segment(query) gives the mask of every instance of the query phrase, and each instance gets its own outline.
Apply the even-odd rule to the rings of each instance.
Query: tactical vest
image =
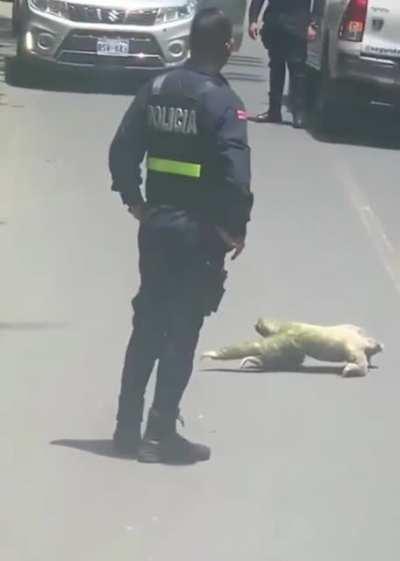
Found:
[[[204,212],[209,205],[212,194],[212,181],[210,181],[210,163],[212,159],[210,152],[210,144],[207,140],[207,131],[204,125],[204,112],[201,101],[204,93],[212,88],[217,87],[212,80],[190,79],[190,74],[184,70],[177,70],[159,76],[154,80],[151,93],[148,99],[146,111],[148,141],[147,164],[146,197],[149,203],[155,205],[163,204],[194,211]]]

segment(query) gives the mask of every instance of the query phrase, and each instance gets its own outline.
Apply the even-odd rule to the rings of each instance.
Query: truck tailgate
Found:
[[[362,54],[384,58],[398,58],[400,61],[400,0],[369,0],[366,26],[363,40],[362,49]]]

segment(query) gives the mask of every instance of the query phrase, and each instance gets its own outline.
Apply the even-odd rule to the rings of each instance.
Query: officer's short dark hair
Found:
[[[225,44],[231,40],[233,31],[231,22],[222,11],[216,8],[207,8],[199,11],[194,17],[191,29],[190,40],[190,48],[192,52],[197,55],[212,55],[217,56],[223,52]]]

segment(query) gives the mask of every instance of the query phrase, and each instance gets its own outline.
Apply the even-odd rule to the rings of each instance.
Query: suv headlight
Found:
[[[171,7],[159,8],[158,13],[156,20],[156,23],[169,23],[174,22],[179,20],[190,19],[194,16],[197,6],[197,0],[188,0],[186,4],[182,6],[175,7]]]
[[[30,8],[34,11],[47,14],[61,18],[65,19],[69,19],[68,8],[67,3],[61,0],[28,0]]]

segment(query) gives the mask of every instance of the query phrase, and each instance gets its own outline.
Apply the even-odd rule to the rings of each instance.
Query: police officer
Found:
[[[140,222],[138,239],[139,251],[140,289],[133,301],[134,314],[132,334],[128,346],[123,370],[114,446],[119,453],[135,456],[142,462],[192,463],[209,459],[210,448],[184,439],[176,430],[180,401],[191,376],[194,354],[204,317],[217,310],[223,294],[225,277],[224,262],[225,254],[233,250],[232,258],[236,258],[243,249],[253,198],[250,188],[250,152],[247,142],[247,126],[244,106],[219,72],[228,60],[232,47],[232,28],[228,19],[215,8],[198,12],[193,21],[190,39],[191,58],[184,67],[158,76],[143,87],[127,112],[112,143],[110,151],[110,168],[113,180],[113,190],[119,192],[123,202]],[[156,388],[143,439],[140,432],[145,391],[150,375],[158,359]],[[140,164],[146,155],[147,174],[144,201],[139,187],[141,183]]]
[[[307,37],[309,33],[312,37],[313,31],[310,25],[310,10],[311,0],[270,0],[263,16],[263,25],[260,33],[262,41],[269,54],[270,64],[270,81],[269,110],[256,116],[253,120],[260,123],[282,123],[281,109],[286,70],[287,64],[290,76],[291,102],[293,115],[293,127],[303,129],[305,122],[306,90],[306,75]],[[252,39],[256,39],[259,33],[258,19],[266,0],[252,0],[249,10],[249,34]]]

